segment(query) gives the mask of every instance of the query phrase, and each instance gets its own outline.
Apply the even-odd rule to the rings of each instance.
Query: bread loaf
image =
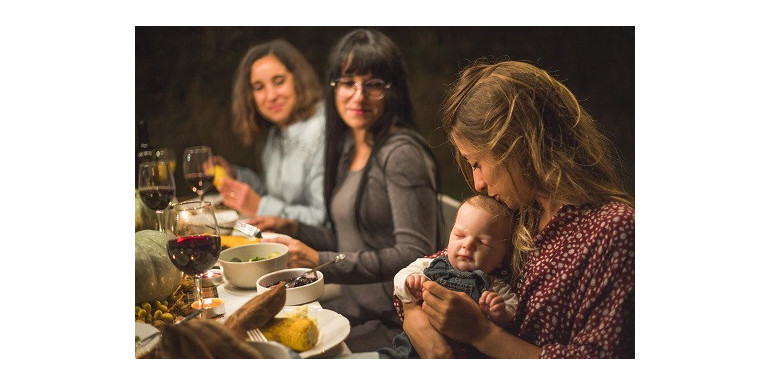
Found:
[[[234,334],[234,332],[214,320],[194,319],[187,322],[178,323],[164,328],[160,343],[150,351],[136,358],[191,358],[195,359],[208,358],[237,358],[241,359],[254,358],[264,358],[260,352]]]
[[[238,336],[242,339],[246,339],[248,330],[263,327],[279,313],[285,304],[286,300],[286,289],[284,285],[275,285],[270,290],[257,295],[250,300],[238,309],[225,321],[224,326],[232,330]]]

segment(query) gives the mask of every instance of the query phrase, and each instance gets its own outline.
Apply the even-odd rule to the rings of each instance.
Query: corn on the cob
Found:
[[[260,239],[250,239],[246,237],[242,236],[230,235],[220,235],[221,246],[224,248],[230,248],[247,244],[260,243]]]
[[[268,340],[276,341],[296,351],[301,352],[311,349],[318,343],[319,331],[316,321],[309,318],[291,317],[289,318],[275,318],[263,328],[260,329]]]
[[[215,165],[214,168],[214,180],[213,182],[214,186],[218,189],[220,188],[223,181],[223,180],[227,179],[231,179],[227,172],[223,167],[219,165]]]

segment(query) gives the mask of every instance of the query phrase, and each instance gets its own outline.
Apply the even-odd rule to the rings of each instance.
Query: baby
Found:
[[[467,198],[459,208],[446,250],[437,253],[435,258],[426,257],[418,259],[394,276],[395,295],[403,302],[419,302],[421,298],[422,284],[429,279],[435,281],[445,287],[466,293],[480,305],[482,311],[494,322],[501,326],[505,326],[513,321],[513,310],[517,299],[509,282],[511,273],[509,253],[512,213],[505,205],[485,195],[478,195]],[[470,356],[475,355],[472,350],[466,350]],[[456,356],[459,351],[453,346]]]

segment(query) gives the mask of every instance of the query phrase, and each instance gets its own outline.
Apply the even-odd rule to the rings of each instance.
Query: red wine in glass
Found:
[[[173,198],[175,193],[175,189],[170,187],[148,187],[146,188],[140,188],[139,191],[140,198],[142,199],[143,203],[153,210],[163,210],[168,207]]]
[[[194,277],[196,292],[196,300],[202,305],[202,294],[201,279],[204,273],[213,267],[217,260],[221,249],[221,242],[215,213],[211,203],[206,201],[191,200],[175,204],[171,207],[167,232],[169,236],[167,243],[167,253],[173,265],[179,270]]]
[[[143,203],[155,211],[159,231],[163,231],[163,219],[162,214],[174,197],[175,191],[175,183],[169,162],[165,161],[142,162],[139,166],[137,186],[138,184],[139,195]]]
[[[193,235],[191,236],[184,236],[169,240],[167,244],[167,251],[172,262],[178,269],[191,276],[195,276],[204,273],[213,267],[217,260],[221,247],[220,236],[204,235]]]

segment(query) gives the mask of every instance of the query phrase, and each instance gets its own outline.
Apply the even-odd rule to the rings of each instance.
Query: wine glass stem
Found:
[[[194,280],[196,289],[196,301],[198,302],[200,310],[201,309],[203,309],[203,300],[202,289],[201,278],[202,274],[197,274],[194,276]]]
[[[158,225],[158,231],[163,232],[164,230],[162,222],[163,212],[162,210],[156,210],[155,212]]]

